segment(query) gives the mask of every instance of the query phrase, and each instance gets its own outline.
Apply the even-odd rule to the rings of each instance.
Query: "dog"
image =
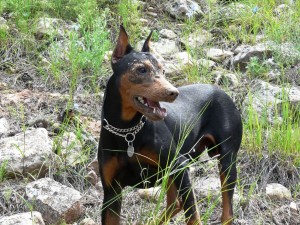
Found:
[[[201,225],[201,221],[189,174],[189,163],[198,159],[202,152],[208,149],[209,156],[219,158],[219,165],[223,208],[221,218],[222,224],[232,225],[233,215],[232,203],[235,184],[237,177],[236,160],[242,137],[242,124],[240,114],[230,97],[223,91],[214,85],[202,84],[189,85],[177,88],[167,81],[164,75],[163,65],[150,52],[150,40],[152,31],[145,41],[141,51],[135,51],[129,42],[128,36],[123,26],[121,26],[115,49],[114,49],[111,62],[113,74],[107,82],[102,109],[102,124],[98,152],[99,169],[104,193],[102,212],[102,225],[119,225],[122,199],[122,189],[126,186],[132,186],[138,188],[153,186],[164,177],[167,177],[167,209],[152,224],[162,224],[181,210],[184,210],[186,225]]]

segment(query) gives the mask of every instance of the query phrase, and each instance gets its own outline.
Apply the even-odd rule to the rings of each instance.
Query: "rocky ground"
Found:
[[[101,125],[100,119],[102,98],[106,80],[110,73],[109,64],[109,56],[112,52],[107,52],[103,64],[105,75],[97,80],[98,92],[85,91],[86,81],[82,76],[73,94],[69,92],[69,76],[64,77],[58,86],[50,76],[41,76],[40,68],[30,61],[30,56],[22,54],[23,48],[19,46],[12,46],[0,52],[0,225],[17,224],[55,224],[82,224],[87,225],[100,224],[101,216],[102,188],[94,171],[97,169],[94,162]],[[286,103],[292,106],[291,120],[299,122],[300,82],[300,54],[299,43],[285,42],[279,44],[266,38],[263,33],[257,34],[252,44],[240,42],[233,43],[222,40],[225,31],[217,27],[206,30],[189,29],[187,35],[182,35],[183,20],[191,18],[200,18],[210,13],[218,20],[229,23],[245,10],[254,10],[240,3],[221,6],[215,15],[206,1],[183,1],[173,0],[160,2],[150,1],[140,2],[143,18],[139,19],[143,27],[147,27],[145,34],[151,29],[156,29],[156,37],[152,44],[152,51],[164,64],[167,78],[178,86],[194,82],[210,82],[220,86],[232,97],[240,110],[244,120],[249,119],[249,106],[258,114],[258,120],[265,120],[272,125],[284,121],[284,114],[277,112],[277,107]],[[263,153],[259,155],[249,153],[245,143],[241,149],[238,161],[239,178],[234,199],[235,224],[281,224],[300,225],[300,169],[291,158],[300,156],[300,149],[296,149],[295,154],[282,161],[280,155]],[[190,169],[204,224],[220,224],[220,184],[217,172],[217,161],[203,156],[199,163]],[[162,210],[161,191],[158,187],[150,190],[137,190],[129,188],[124,191],[122,214],[122,224],[132,224],[136,221],[145,221],[152,216],[158,204]],[[62,60],[68,44],[67,31],[77,28],[75,22],[49,18],[41,18],[34,34],[37,41],[42,40],[48,35],[57,35],[55,40],[59,47]],[[51,61],[46,49],[41,55],[39,61],[44,73],[50,73]],[[274,9],[274,15],[279,17],[283,10],[293,10],[295,2],[290,0],[289,4],[278,3]],[[0,17],[0,28],[15,33],[15,28],[9,26],[10,16],[5,13]],[[278,53],[289,62],[283,67],[275,60]],[[184,224],[180,213],[170,224]],[[196,67],[198,75],[190,77]],[[137,49],[141,47],[142,41],[136,44]],[[199,71],[205,73],[206,77],[199,75]],[[284,94],[282,88],[288,86]]]

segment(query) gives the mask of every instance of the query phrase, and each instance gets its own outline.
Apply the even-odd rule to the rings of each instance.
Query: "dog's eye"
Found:
[[[142,74],[146,74],[147,73],[147,69],[144,67],[141,67],[137,68],[138,73]]]

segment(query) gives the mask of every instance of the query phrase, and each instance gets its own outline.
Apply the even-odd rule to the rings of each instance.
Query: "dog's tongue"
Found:
[[[161,118],[165,118],[167,115],[167,113],[165,108],[161,108],[159,102],[152,101],[148,99],[146,99],[147,102],[149,107],[153,108],[153,113],[159,115]]]

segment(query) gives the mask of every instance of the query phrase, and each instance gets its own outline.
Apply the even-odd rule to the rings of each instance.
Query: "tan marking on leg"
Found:
[[[103,174],[106,187],[107,186],[111,186],[114,176],[115,178],[116,173],[119,168],[119,164],[117,159],[118,158],[114,157],[107,162],[103,165]]]
[[[143,149],[139,151],[135,155],[135,160],[137,160],[139,162],[154,166],[156,167],[159,166],[159,157],[157,153],[153,151],[147,149]]]
[[[232,204],[230,199],[228,195],[227,188],[226,176],[223,172],[220,176],[221,182],[221,186],[222,198],[223,208],[222,212],[221,221],[223,225],[232,225],[233,214],[232,209]]]
[[[119,225],[120,223],[120,216],[116,213],[112,211],[107,211],[106,216],[105,214],[106,220],[105,219],[106,223],[105,225]]]

